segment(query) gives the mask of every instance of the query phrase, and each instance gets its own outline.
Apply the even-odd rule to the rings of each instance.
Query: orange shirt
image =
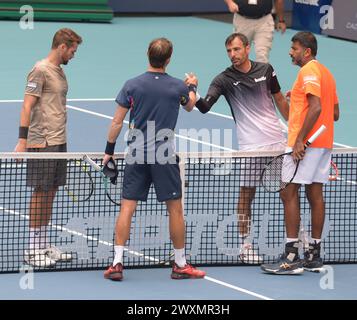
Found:
[[[288,142],[288,146],[293,147],[295,143],[297,136],[301,129],[305,119],[308,109],[308,105],[307,94],[311,94],[320,98],[321,108],[321,112],[319,118],[306,138],[305,142],[323,124],[326,126],[326,130],[312,143],[310,147],[321,148],[333,148],[334,124],[334,105],[338,103],[335,80],[330,71],[323,65],[316,60],[312,60],[302,67],[299,72],[291,92],[289,115]]]

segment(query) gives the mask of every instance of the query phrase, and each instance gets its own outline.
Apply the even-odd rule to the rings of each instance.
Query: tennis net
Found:
[[[104,184],[102,176],[83,160],[84,153],[26,153],[22,154],[0,153],[0,273],[17,272],[23,268],[25,258],[32,240],[30,232],[30,205],[34,216],[39,204],[43,200],[42,210],[52,214],[45,235],[50,244],[71,255],[70,261],[59,261],[51,268],[36,266],[35,270],[68,270],[101,269],[111,264],[114,253],[114,226],[119,209],[121,185],[125,165],[123,153],[117,156],[119,175],[117,186]],[[198,265],[237,265],[242,263],[240,256],[243,239],[239,235],[237,204],[242,185],[251,186],[258,180],[261,169],[277,152],[237,152],[224,154],[180,154],[183,185],[186,228],[186,252],[190,263]],[[334,149],[333,160],[339,171],[339,176],[324,186],[326,214],[322,245],[322,255],[326,263],[357,263],[357,225],[356,221],[357,205],[357,149]],[[152,186],[147,202],[139,202],[132,224],[130,238],[124,253],[124,266],[129,267],[150,267],[164,264],[171,258],[173,249],[169,237],[169,217],[164,204],[158,203]],[[252,218],[250,227],[251,241],[254,249],[264,262],[271,262],[283,251],[285,236],[282,204],[278,193],[268,193],[258,185],[251,208]],[[33,170],[54,170],[66,171],[65,185],[59,187],[53,198],[53,206],[48,192],[42,193],[35,188]],[[311,234],[310,210],[302,187],[300,201],[304,234]],[[87,155],[101,166],[102,154],[96,153]],[[33,193],[39,191],[36,198]]]

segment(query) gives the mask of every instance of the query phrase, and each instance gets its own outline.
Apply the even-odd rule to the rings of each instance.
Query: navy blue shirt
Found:
[[[130,152],[130,147],[146,154],[151,151],[156,152],[160,145],[171,146],[165,152],[165,157],[174,152],[174,131],[177,121],[180,105],[186,105],[189,100],[189,93],[188,88],[182,80],[172,77],[166,73],[146,72],[145,73],[127,81],[117,96],[116,102],[123,107],[130,109],[130,117],[128,143]]]

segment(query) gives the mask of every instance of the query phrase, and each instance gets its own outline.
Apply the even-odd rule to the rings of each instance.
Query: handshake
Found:
[[[191,73],[185,73],[185,77],[184,81],[191,91],[191,90],[195,92],[196,94],[196,101],[200,99],[200,96],[197,91],[198,81],[197,77],[196,76],[193,72],[189,72]]]

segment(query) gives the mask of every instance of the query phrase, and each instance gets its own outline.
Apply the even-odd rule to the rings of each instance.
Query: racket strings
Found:
[[[123,174],[123,170],[118,170],[118,175],[116,179],[116,183],[114,184],[111,182],[110,178],[106,177],[103,178],[103,182],[107,198],[113,203],[116,205],[120,206],[121,202],[122,189],[123,185],[122,186]]]
[[[335,181],[339,179],[339,171],[337,166],[332,160],[330,166],[329,181]]]
[[[263,186],[267,191],[272,192],[277,192],[283,188],[287,184],[283,182],[282,181],[282,170],[284,162],[284,156],[278,156],[270,161],[266,166],[262,173],[261,182]]]
[[[78,160],[69,163],[67,167],[67,182],[64,188],[68,195],[70,199],[74,202],[81,202],[86,201],[92,196],[94,189],[94,185],[93,180],[90,174],[90,171],[87,164],[82,161]]]

